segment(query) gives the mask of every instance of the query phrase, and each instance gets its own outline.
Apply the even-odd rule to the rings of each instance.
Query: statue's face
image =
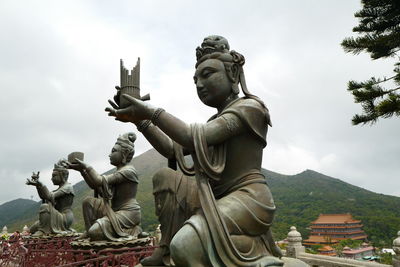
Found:
[[[63,180],[64,180],[61,173],[59,171],[55,170],[54,169],[52,173],[52,177],[51,179],[54,185],[58,185],[62,184]]]
[[[110,162],[112,165],[117,166],[121,165],[123,162],[123,155],[121,146],[119,144],[115,144],[111,151],[110,155],[109,153]]]
[[[208,59],[201,63],[196,69],[194,77],[194,81],[196,85],[198,95],[201,101],[205,104],[209,106],[217,108],[224,103],[227,98],[231,95],[232,91],[232,83],[229,79],[226,72],[224,64],[220,60],[214,59]]]

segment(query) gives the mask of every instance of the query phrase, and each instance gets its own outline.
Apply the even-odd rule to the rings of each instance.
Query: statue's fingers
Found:
[[[104,109],[106,110],[105,111],[109,113],[108,115],[111,116],[115,116],[116,114],[116,110],[112,108],[108,107]]]
[[[40,173],[40,172],[39,170],[37,173],[38,177]]]
[[[120,86],[115,86],[115,89],[120,90],[121,90]]]
[[[109,99],[108,102],[114,109],[119,109],[119,106],[113,101]]]
[[[131,103],[134,104],[135,104],[139,101],[137,99],[129,95],[125,94],[123,94],[122,97],[123,97]]]

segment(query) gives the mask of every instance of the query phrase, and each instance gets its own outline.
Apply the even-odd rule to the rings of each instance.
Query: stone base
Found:
[[[129,248],[145,246],[150,244],[151,240],[149,237],[145,237],[147,238],[142,238],[124,241],[90,241],[89,239],[85,239],[73,241],[69,244],[75,249],[89,249],[100,250],[108,248],[112,249],[123,248]]]
[[[27,239],[48,239],[61,238],[68,237],[75,238],[73,237],[78,237],[82,234],[75,232],[68,232],[70,233],[60,234],[45,234],[37,236],[29,235],[22,235],[22,238]]]
[[[285,257],[282,257],[281,260],[284,261],[284,266],[282,267],[309,267],[309,265],[302,261],[298,259]]]
[[[282,267],[309,267],[309,265],[302,261],[297,259],[285,257],[282,257],[281,260],[284,261],[284,266]],[[134,267],[166,267],[164,266],[144,266],[141,264],[139,264]]]

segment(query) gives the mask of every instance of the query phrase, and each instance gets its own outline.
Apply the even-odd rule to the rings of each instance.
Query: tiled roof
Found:
[[[338,241],[336,239],[332,239],[331,237],[330,241],[326,236],[310,236],[309,239],[303,240],[303,242],[310,242],[327,243],[334,243]]]
[[[341,251],[344,253],[342,254],[351,255],[356,254],[368,251],[371,251],[375,249],[371,246],[367,247],[361,248],[358,249],[346,250]]]
[[[351,214],[347,213],[348,214],[320,214],[316,221],[311,222],[314,224],[329,224],[334,223],[332,224],[349,223],[356,223],[360,222],[359,220],[355,220],[353,219]]]
[[[333,251],[333,248],[330,246],[323,246],[323,247],[318,249],[318,251]]]

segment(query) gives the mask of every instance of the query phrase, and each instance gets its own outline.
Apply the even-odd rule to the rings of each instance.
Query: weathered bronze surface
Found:
[[[74,193],[72,185],[67,181],[69,173],[62,160],[55,164],[54,167],[51,179],[54,185],[59,186],[55,191],[50,192],[47,187],[40,182],[39,177],[40,172],[35,173],[34,172],[30,180],[28,177],[26,184],[35,186],[39,196],[41,198],[43,203],[40,207],[39,214],[39,220],[30,227],[30,232],[35,236],[39,236],[51,234],[68,234],[72,232],[71,226],[74,219],[73,213],[71,207],[73,203]]]
[[[133,133],[128,133],[119,137],[109,156],[111,164],[116,167],[115,172],[107,175],[100,175],[88,164],[76,158],[73,162],[65,162],[68,168],[79,171],[86,182],[94,191],[97,197],[89,197],[84,200],[82,205],[86,231],[80,238],[88,238],[92,241],[104,240],[117,241],[122,241],[131,240],[138,236],[141,232],[140,224],[141,216],[140,207],[136,200],[136,196],[138,183],[138,177],[133,166],[129,164],[134,154],[134,143],[137,136]]]
[[[179,170],[172,165],[156,173],[153,178],[153,191],[162,234],[160,246],[152,256],[143,260],[142,266],[170,265],[172,259],[176,266],[283,266],[284,262],[278,258],[282,256],[272,237],[270,228],[274,216],[275,206],[271,193],[261,172],[262,153],[265,146],[268,127],[271,123],[268,110],[265,105],[259,98],[248,91],[243,70],[244,56],[230,49],[227,39],[220,36],[208,36],[196,51],[197,60],[194,80],[199,98],[205,105],[215,108],[217,113],[205,123],[189,125],[160,108],[156,108],[136,98],[126,95],[121,96],[131,103],[128,107],[120,107],[120,103],[109,101],[111,107],[106,108],[108,114],[123,122],[133,122],[155,149],[172,162],[178,162]],[[183,156],[189,154],[193,157],[194,166],[188,167]],[[239,84],[244,96],[239,97]]]

